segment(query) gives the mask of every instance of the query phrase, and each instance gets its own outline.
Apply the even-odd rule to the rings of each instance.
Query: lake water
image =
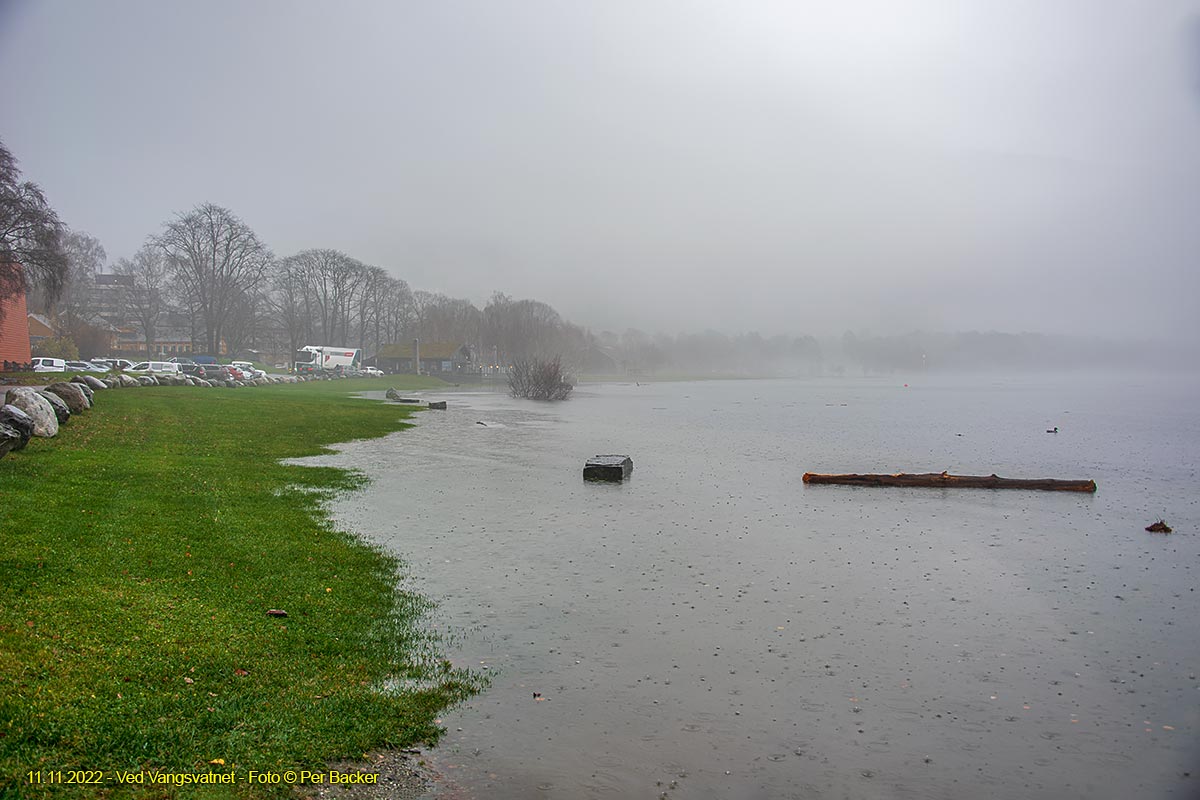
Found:
[[[312,461],[362,469],[374,483],[332,507],[339,523],[388,548],[409,563],[412,587],[440,603],[430,624],[453,635],[452,660],[493,674],[492,688],[444,717],[448,733],[433,758],[446,777],[440,795],[467,798],[1190,798],[1200,793],[1200,535],[1200,391],[1194,381],[1150,378],[920,378],[908,379],[712,382],[584,385],[565,403],[547,405],[482,393],[445,395],[450,410],[420,413],[417,427]],[[942,471],[1097,480],[1097,494],[804,486],[803,472]],[[621,486],[582,482],[585,458],[600,453],[630,454],[636,469]],[[1177,530],[1169,536],[1143,531],[1162,516]]]

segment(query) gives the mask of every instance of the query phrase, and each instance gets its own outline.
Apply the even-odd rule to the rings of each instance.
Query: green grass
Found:
[[[381,436],[407,426],[405,408],[346,397],[347,392],[396,385],[409,390],[445,386],[436,378],[388,377],[247,388],[144,387],[97,392],[95,409],[70,420],[55,439],[37,439],[0,463],[0,798],[54,793],[136,795],[139,791],[112,784],[112,769],[203,771],[217,758],[229,769],[319,768],[331,759],[360,756],[369,749],[438,739],[437,714],[478,687],[478,679],[443,662],[419,621],[428,603],[396,589],[398,561],[332,527],[320,507],[321,498],[360,486],[362,477],[342,470],[282,465],[280,459],[324,452],[331,443]],[[30,787],[24,779],[29,770],[106,770],[102,787]],[[409,692],[380,691],[391,677],[411,678]],[[251,788],[238,781],[236,796],[287,791]],[[267,609],[286,609],[288,618],[267,617]],[[164,796],[163,790],[146,788],[143,796]]]

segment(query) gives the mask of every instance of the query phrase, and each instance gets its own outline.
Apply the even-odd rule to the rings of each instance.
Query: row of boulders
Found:
[[[184,385],[234,388],[248,386],[259,386],[274,383],[295,383],[300,380],[295,376],[275,376],[246,380],[209,381],[188,376],[160,376],[119,374],[100,378],[93,376],[76,376],[69,382],[56,382],[42,389],[30,387],[16,387],[8,390],[0,407],[0,458],[10,452],[23,449],[33,436],[56,437],[60,425],[67,423],[72,414],[81,414],[92,407],[95,392],[113,388],[149,385]]]
[[[72,414],[80,414],[91,407],[95,389],[85,383],[59,382],[40,390],[29,387],[17,387],[7,391],[4,407],[0,407],[0,456],[25,447],[32,436],[51,437],[57,435],[59,426],[66,423]]]

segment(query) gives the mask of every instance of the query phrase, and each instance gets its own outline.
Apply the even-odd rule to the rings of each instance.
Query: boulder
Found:
[[[85,385],[94,390],[103,390],[109,388],[107,384],[102,380],[91,375],[78,375],[72,378],[72,382],[78,383],[82,385]]]
[[[116,377],[122,387],[135,387],[141,385],[137,379],[130,375],[123,374]]]
[[[11,451],[20,448],[23,436],[17,430],[1,422],[0,423],[0,457],[2,457]]]
[[[66,382],[56,382],[46,387],[45,392],[59,396],[67,406],[72,414],[81,414],[91,407],[87,396],[79,384]]]
[[[447,401],[431,401],[428,405],[428,409],[439,410],[447,410]]]
[[[69,383],[69,384],[76,387],[81,390],[87,398],[89,409],[94,403],[94,390],[83,382],[79,380],[80,376],[74,376]]]
[[[102,382],[109,388],[118,388],[122,385],[117,377],[105,377]]]
[[[157,385],[157,381],[151,376],[145,375],[139,375],[136,379],[139,384],[143,386],[153,386]]]
[[[59,395],[46,391],[38,391],[38,394],[49,402],[54,411],[57,420],[60,426],[64,424],[69,420],[71,413],[69,406],[66,403]]]
[[[12,447],[14,451],[23,449],[34,434],[34,423],[32,418],[25,412],[16,406],[12,405],[5,405],[0,408],[0,424],[5,424],[21,433],[22,440],[19,445]]]
[[[59,426],[57,416],[53,406],[37,391],[29,387],[18,387],[7,392],[5,402],[15,407],[30,417],[34,425],[33,435],[48,438],[57,435]]]

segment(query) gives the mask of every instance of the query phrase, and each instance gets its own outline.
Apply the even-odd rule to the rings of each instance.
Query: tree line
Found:
[[[368,264],[336,249],[312,249],[278,257],[246,222],[229,209],[206,202],[165,222],[132,257],[117,259],[111,271],[125,277],[120,317],[138,332],[148,352],[156,352],[160,332],[169,321],[184,320],[196,351],[292,353],[304,344],[335,344],[357,347],[372,355],[387,343],[417,340],[469,344],[487,362],[560,355],[577,364],[595,344],[587,332],[563,319],[551,306],[536,300],[517,300],[497,291],[482,310],[465,299],[414,289],[382,267]],[[70,230],[58,217],[38,185],[22,180],[16,160],[0,141],[0,301],[26,291],[32,307],[52,313],[58,326],[87,351],[104,337],[95,327],[94,285],[108,260],[102,244],[87,233]]]

